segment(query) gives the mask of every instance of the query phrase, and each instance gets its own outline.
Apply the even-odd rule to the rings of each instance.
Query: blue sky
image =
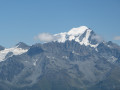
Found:
[[[0,45],[2,45],[6,47],[10,47],[21,41],[31,45],[37,42],[39,42],[34,40],[34,36],[39,35],[37,34],[45,32],[54,34],[55,33],[66,32],[70,29],[74,27],[78,27],[83,25],[87,26],[93,30],[99,35],[100,35],[105,38],[104,39],[108,41],[110,40],[119,44],[120,44],[120,0],[0,0]],[[113,40],[115,36],[117,40]]]

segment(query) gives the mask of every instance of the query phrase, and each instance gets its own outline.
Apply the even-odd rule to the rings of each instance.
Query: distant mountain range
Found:
[[[15,46],[11,48],[5,48],[2,46],[0,46],[0,90],[120,90],[120,46],[110,41],[108,42],[104,41],[101,37],[94,33],[94,31],[85,26],[81,26],[81,27],[71,29],[70,31],[62,33],[56,34],[53,36],[57,38],[52,41],[47,43],[41,44],[40,43],[30,46],[22,42],[19,43]]]

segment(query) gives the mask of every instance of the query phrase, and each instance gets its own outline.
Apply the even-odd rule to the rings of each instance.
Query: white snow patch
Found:
[[[4,61],[6,55],[10,52],[12,52],[14,56],[15,55],[20,55],[28,51],[28,49],[17,48],[17,46],[12,48],[7,48],[3,50],[0,51],[0,62],[3,61]],[[11,54],[11,56],[12,56],[12,55]]]
[[[87,30],[86,36],[83,38],[82,42],[79,43],[82,44],[83,44],[87,46],[87,45],[91,45],[89,43],[89,39],[88,41],[91,31],[92,30]]]
[[[61,56],[63,57],[61,58],[68,59],[68,56]]]
[[[35,59],[33,65],[36,66],[36,62],[37,64],[38,59]]]
[[[72,51],[73,54],[79,55],[81,54],[74,52],[76,51]]]
[[[66,32],[62,33],[56,34],[53,36],[58,37],[60,37],[56,40],[53,41],[63,42],[62,43],[66,41]]]
[[[113,56],[111,57],[110,58],[108,61],[113,63],[119,58],[117,58]]]
[[[68,33],[68,35],[74,35],[74,36],[83,34],[88,28],[86,26],[82,26],[77,28],[72,28]]]
[[[55,57],[47,56],[48,59],[55,59]]]

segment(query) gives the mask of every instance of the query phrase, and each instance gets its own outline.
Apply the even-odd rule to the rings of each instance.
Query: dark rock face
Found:
[[[22,42],[20,42],[17,44],[15,45],[19,47],[17,48],[28,49],[31,47],[26,44]]]
[[[40,46],[34,45],[35,46],[30,46],[32,47],[28,50],[27,54],[30,56],[33,56],[39,54],[43,52],[43,50]]]
[[[7,52],[9,53],[5,56],[5,60],[6,59],[12,56],[13,54],[13,52]]]
[[[78,43],[74,41],[67,41],[64,43],[53,42],[42,44],[36,44],[30,47],[28,51],[22,55],[14,56],[7,58],[7,60],[3,62],[0,62],[0,90],[115,90],[120,89],[119,85],[120,85],[119,79],[120,69],[118,61],[120,60],[120,47],[115,44],[111,42],[105,43],[101,43],[96,49],[89,46],[81,45]]]
[[[91,44],[95,44],[99,43],[98,40],[95,39],[96,35],[94,32],[95,31],[92,31],[90,36],[89,39],[89,40]]]
[[[4,47],[0,45],[0,51],[6,49]]]

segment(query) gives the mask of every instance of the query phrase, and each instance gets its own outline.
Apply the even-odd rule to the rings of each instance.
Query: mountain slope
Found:
[[[119,78],[120,70],[119,64],[120,58],[120,46],[117,45],[111,42],[102,42],[97,39],[99,38],[94,38],[97,36],[93,31],[88,29],[89,28],[84,27],[80,27],[80,28],[80,32],[78,28],[78,33],[76,28],[74,31],[73,29],[68,32],[70,33],[65,33],[65,38],[60,38],[63,36],[60,36],[58,40],[52,42],[41,44],[37,44],[30,46],[28,50],[25,52],[19,55],[14,55],[10,57],[6,58],[7,59],[2,62],[0,62],[0,89],[3,90],[115,90],[120,89],[119,85],[120,83],[120,76]],[[73,34],[74,34],[75,39],[70,39]],[[79,37],[79,42],[75,40]],[[60,41],[62,40],[66,40],[64,42]],[[94,48],[93,45],[97,45]],[[81,28],[84,30],[82,31],[81,32]],[[73,31],[76,32],[76,33],[73,33]],[[89,35],[87,32],[89,32],[90,31]]]

